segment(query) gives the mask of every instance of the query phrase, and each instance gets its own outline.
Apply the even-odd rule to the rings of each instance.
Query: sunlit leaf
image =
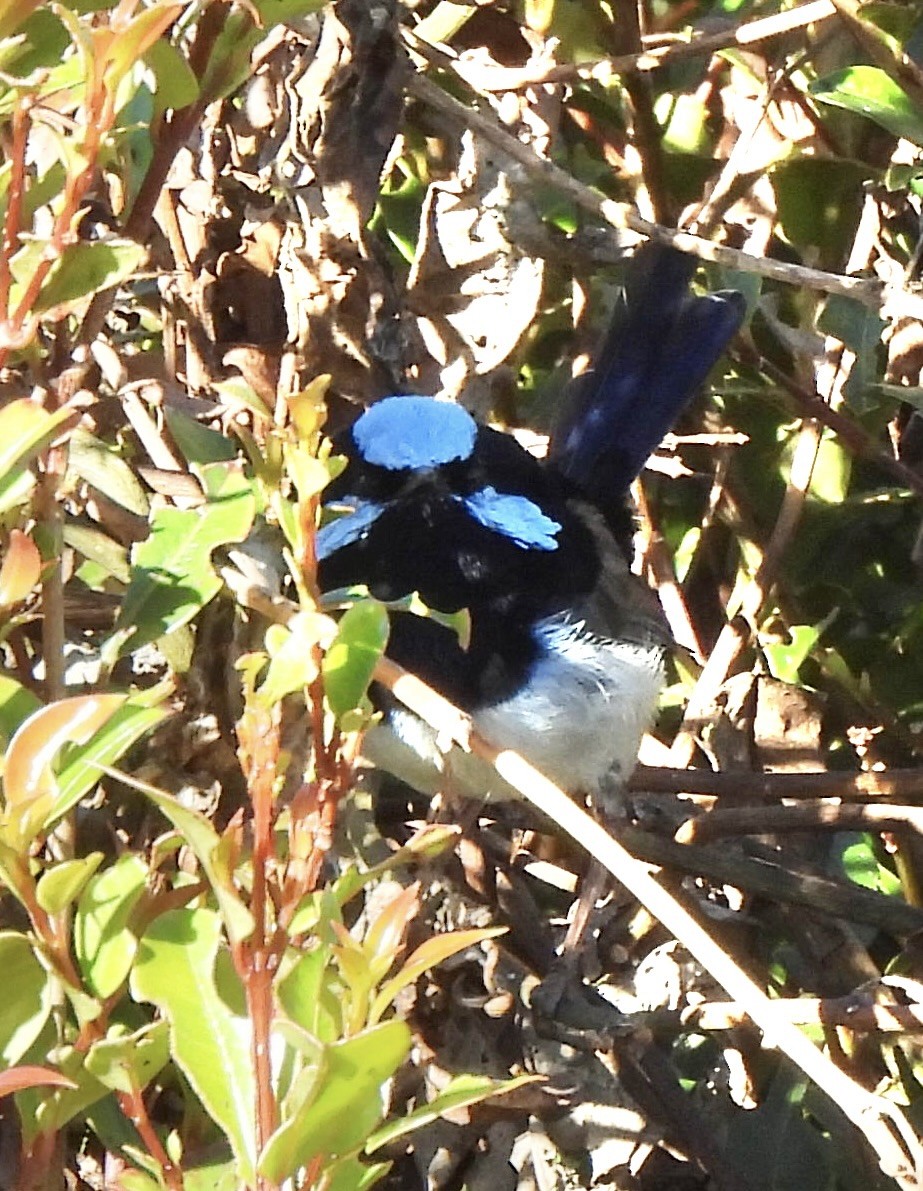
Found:
[[[140,701],[141,696],[133,696],[115,710],[109,719],[88,740],[80,742],[67,752],[57,772],[55,797],[44,822],[45,829],[49,828],[76,805],[97,784],[103,767],[114,764],[137,741],[165,718],[168,713],[164,708],[148,706]]]
[[[840,505],[847,497],[852,471],[852,455],[835,435],[829,432],[825,432],[818,447],[817,455],[812,473],[810,490],[813,497],[829,504]]]
[[[113,239],[97,241],[82,241],[68,246],[50,273],[40,291],[32,312],[36,315],[53,311],[59,316],[63,315],[69,306],[102,290],[119,284],[133,273],[145,260],[147,253],[145,247],[128,240]]]
[[[302,442],[312,443],[326,421],[327,413],[326,395],[332,379],[329,374],[322,374],[311,381],[303,390],[288,397],[286,402],[292,422]]]
[[[496,927],[456,931],[431,937],[418,947],[402,966],[399,972],[381,988],[373,1003],[370,1020],[378,1020],[400,991],[437,964],[465,949],[506,933],[506,927]]]
[[[376,665],[383,654],[388,640],[388,617],[383,605],[368,599],[354,605],[345,612],[339,623],[337,637],[326,653],[322,667],[326,697],[334,714],[339,718],[359,706],[366,693]]]
[[[371,924],[363,941],[364,950],[372,957],[385,959],[390,965],[401,946],[405,931],[419,909],[420,883],[414,883],[404,888],[384,907]]]
[[[260,1157],[259,1171],[273,1182],[281,1182],[318,1155],[339,1156],[358,1149],[367,1139],[384,1115],[381,1087],[403,1062],[410,1050],[411,1036],[406,1023],[394,1020],[324,1049],[325,1077],[316,1084],[317,1094],[306,1101],[303,1107],[281,1126],[269,1141]]]
[[[156,80],[155,93],[156,104],[155,115],[159,115],[166,109],[178,110],[192,104],[197,99],[199,91],[197,78],[183,54],[165,38],[160,38],[145,52],[144,57]]]
[[[76,427],[69,437],[68,465],[75,473],[118,505],[142,517],[146,517],[149,510],[149,503],[145,492],[133,469],[117,451],[98,438],[81,427]]]
[[[64,542],[86,558],[86,561],[100,568],[106,577],[110,576],[126,585],[130,580],[130,569],[127,549],[101,530],[69,520],[64,526]]]
[[[51,413],[29,399],[23,398],[13,401],[0,409],[0,477],[5,477],[15,465],[23,466],[28,462],[53,439],[61,424],[74,414],[65,406]]]
[[[487,1077],[464,1074],[453,1078],[439,1094],[419,1108],[388,1122],[376,1131],[366,1144],[365,1152],[370,1153],[430,1123],[444,1114],[471,1106],[496,1096],[500,1096],[532,1083],[541,1082],[542,1076],[525,1075],[504,1081],[493,1080]]]
[[[301,954],[278,985],[279,1001],[289,1017],[321,1042],[332,1042],[340,1035],[342,1028],[341,1001],[331,992],[328,965],[331,959],[329,948],[320,945]]]
[[[0,1053],[4,1066],[12,1066],[27,1052],[39,1035],[50,1013],[53,999],[53,991],[48,973],[37,957],[32,941],[24,935],[11,931],[2,931],[0,935],[0,971],[3,975],[4,993],[0,1001]]]
[[[76,900],[87,883],[97,870],[104,857],[103,852],[93,852],[84,857],[57,863],[43,873],[37,883],[36,893],[38,905],[49,914],[59,914],[70,906]]]
[[[106,72],[106,83],[111,88],[115,88],[124,76],[139,59],[143,57],[160,36],[166,31],[183,9],[184,5],[158,2],[140,11],[128,21],[123,19],[112,23],[111,33],[105,53],[97,56],[102,58],[101,66]]]
[[[102,999],[112,996],[126,978],[135,955],[138,941],[128,926],[130,916],[145,887],[148,872],[146,864],[139,856],[128,853],[90,879],[80,896],[74,923],[74,949],[81,973],[88,989]]]
[[[0,1072],[0,1098],[30,1088],[45,1086],[71,1088],[75,1086],[72,1081],[60,1073],[48,1068],[32,1065],[25,1065]]]
[[[392,1162],[378,1163],[370,1163],[351,1155],[325,1165],[325,1191],[367,1191],[381,1181],[391,1168]]]
[[[107,1089],[85,1069],[85,1054],[71,1046],[57,1048],[55,1060],[60,1073],[70,1082],[55,1089],[51,1094],[46,1093],[36,1100],[33,1093],[27,1092],[17,1098],[25,1134],[27,1140],[42,1132],[54,1133],[87,1108],[107,1095]],[[31,1111],[23,1111],[24,1104],[31,1105]]]
[[[146,795],[182,835],[195,854],[211,884],[231,940],[237,943],[248,937],[254,929],[254,920],[234,884],[232,875],[220,861],[221,838],[205,815],[184,806],[170,795],[146,783],[134,781],[126,775],[126,780]]]
[[[312,612],[299,612],[285,625],[272,625],[267,631],[265,638],[269,660],[265,675],[259,687],[258,696],[263,705],[272,705],[288,694],[304,690],[318,675],[316,652],[318,644],[328,644],[336,632],[336,625],[331,618]]]
[[[10,531],[9,541],[0,568],[0,609],[20,602],[28,596],[38,582],[41,569],[41,556],[30,536],[17,529]]]
[[[16,31],[40,5],[43,0],[3,0],[0,4],[0,38],[6,38]]]
[[[878,858],[875,839],[867,834],[859,837],[844,847],[841,858],[842,865],[848,879],[861,887],[894,896],[900,896],[902,892],[900,879]]]
[[[32,715],[17,731],[12,740],[7,754],[4,775],[4,799],[9,808],[19,808],[41,797],[50,800],[57,791],[52,763],[62,747],[70,742],[85,743],[124,705],[126,696],[119,694],[101,694],[68,698],[41,709]]]
[[[157,1021],[130,1033],[120,1026],[111,1027],[105,1038],[94,1043],[87,1054],[86,1067],[99,1081],[112,1090],[128,1093],[143,1089],[159,1073],[169,1060],[169,1028],[166,1021]]]
[[[207,504],[191,509],[164,507],[155,512],[149,537],[134,549],[132,556],[132,578],[120,610],[115,632],[125,631],[127,638],[121,645],[122,652],[135,649],[190,621],[221,589],[221,581],[211,561],[211,554],[219,546],[243,541],[250,529],[257,508],[252,486],[237,467],[223,464],[212,464],[203,469],[203,478],[211,487]]]
[[[866,116],[897,137],[901,137],[923,146],[923,114],[906,93],[884,70],[874,66],[858,64],[835,72],[811,84],[808,91],[818,101]]]
[[[254,1184],[256,1159],[253,1115],[255,1095],[250,1038],[251,1027],[246,1017],[236,1015],[228,1005],[235,997],[222,996],[216,984],[216,961],[221,943],[221,918],[208,909],[179,909],[160,916],[142,937],[130,982],[134,998],[155,1003],[170,1023],[172,1055],[211,1117],[225,1133],[237,1161],[241,1185]]]

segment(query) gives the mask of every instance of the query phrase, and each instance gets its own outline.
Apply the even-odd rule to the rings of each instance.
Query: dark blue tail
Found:
[[[637,251],[628,268],[625,289],[618,303],[610,329],[591,370],[576,382],[570,402],[553,434],[549,455],[556,468],[578,484],[603,508],[622,499],[629,486],[740,327],[746,310],[743,295],[728,290],[698,298],[689,290],[697,260],[674,249],[650,242]]]

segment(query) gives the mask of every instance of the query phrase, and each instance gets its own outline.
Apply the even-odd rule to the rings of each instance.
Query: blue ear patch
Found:
[[[352,437],[363,459],[371,464],[395,471],[435,468],[455,460],[466,460],[472,453],[477,433],[477,424],[463,408],[453,403],[428,397],[394,396],[377,402],[368,408],[352,426]]]
[[[548,551],[557,549],[556,535],[562,528],[561,524],[546,515],[537,504],[523,496],[499,492],[491,486],[486,486],[461,501],[468,512],[485,527],[503,534],[521,548]]]
[[[362,501],[356,498],[346,496],[339,503],[353,506],[352,511],[327,524],[319,530],[316,536],[316,558],[321,562],[337,551],[361,538],[385,510],[385,506],[379,503]]]

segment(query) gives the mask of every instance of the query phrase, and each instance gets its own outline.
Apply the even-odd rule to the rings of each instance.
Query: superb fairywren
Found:
[[[507,434],[479,424],[457,404],[425,397],[393,396],[370,406],[334,444],[347,458],[346,468],[328,489],[328,502],[346,513],[326,523],[317,536],[319,578],[323,591],[363,583],[381,600],[396,601],[417,591],[429,608],[446,614],[466,608],[471,629],[467,643],[441,621],[407,612],[393,613],[388,654],[473,716],[474,727],[496,747],[515,749],[566,790],[599,797],[629,774],[660,694],[667,635],[651,595],[630,572],[631,520],[626,494],[632,481],[741,324],[745,304],[740,294],[724,292],[698,298],[689,291],[695,260],[670,249],[648,244],[629,264],[626,287],[593,368],[574,387],[542,464]],[[374,762],[427,794],[444,786],[447,768],[454,790],[481,797],[509,795],[509,787],[482,762],[456,749],[446,759],[428,726],[380,692],[383,720],[368,732],[364,751]]]

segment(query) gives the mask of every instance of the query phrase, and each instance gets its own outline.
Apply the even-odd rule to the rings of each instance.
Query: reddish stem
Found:
[[[251,1050],[254,1068],[256,1097],[255,1118],[257,1153],[261,1152],[278,1125],[278,1107],[273,1089],[270,1044],[273,1009],[273,986],[279,951],[279,936],[269,926],[271,868],[273,859],[274,788],[280,745],[279,708],[268,711],[249,706],[238,728],[241,762],[247,777],[252,810],[253,849],[252,856],[253,881],[250,906],[255,922],[253,934],[234,954],[244,988],[252,1032]],[[256,1186],[261,1191],[271,1185],[260,1175]]]
[[[174,1164],[168,1155],[150,1119],[142,1093],[139,1089],[133,1088],[129,1093],[118,1093],[117,1097],[122,1112],[133,1124],[152,1158],[159,1164],[168,1191],[184,1191],[184,1180],[182,1170]]]

